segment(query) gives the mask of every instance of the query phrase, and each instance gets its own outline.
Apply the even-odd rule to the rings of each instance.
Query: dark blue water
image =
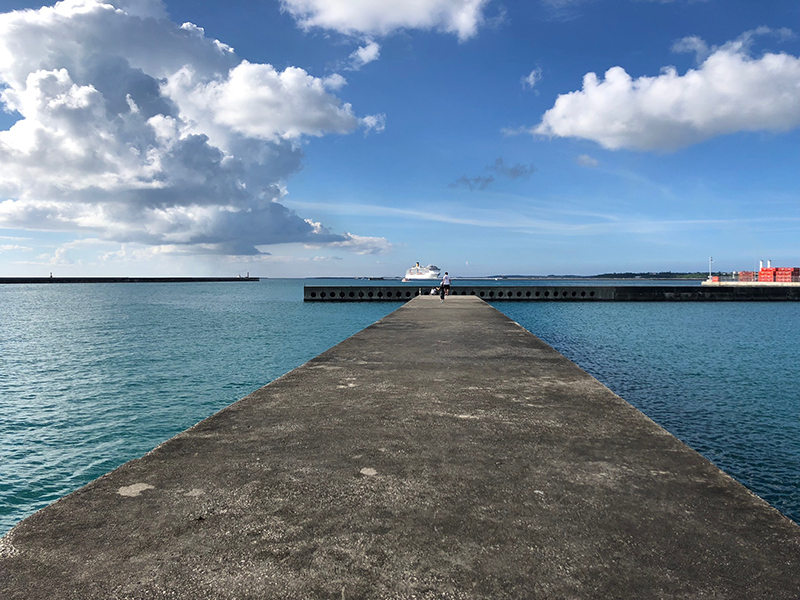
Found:
[[[399,303],[303,304],[300,280],[270,280],[259,283],[167,284],[108,284],[0,286],[0,535],[20,519],[130,459],[139,457],[166,439],[297,366],[394,310]],[[800,520],[800,395],[796,392],[795,370],[800,361],[800,304],[760,303],[537,304],[497,302],[496,306],[572,359],[640,409],[794,519]]]
[[[623,303],[573,304],[497,302],[496,307],[561,352],[644,413],[797,522],[800,522],[800,313],[799,303]]]

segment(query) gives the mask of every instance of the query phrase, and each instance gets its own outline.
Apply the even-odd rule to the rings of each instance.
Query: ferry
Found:
[[[440,276],[440,268],[434,265],[429,265],[425,267],[420,266],[418,261],[415,266],[408,269],[404,278],[403,281],[420,280],[437,280]]]

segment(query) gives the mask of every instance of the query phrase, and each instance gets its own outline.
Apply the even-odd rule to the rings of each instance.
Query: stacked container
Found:
[[[795,282],[800,281],[800,268],[777,268],[775,275],[775,282]]]
[[[751,282],[756,281],[756,273],[753,271],[740,271],[738,274],[738,281],[743,282]]]
[[[758,274],[758,282],[774,282],[777,268],[768,267],[766,268],[761,268]]]
[[[758,274],[758,282],[800,282],[800,268],[796,267],[783,267],[779,268],[773,267],[769,267],[765,268],[761,268]],[[740,273],[740,281],[744,281],[743,280]]]

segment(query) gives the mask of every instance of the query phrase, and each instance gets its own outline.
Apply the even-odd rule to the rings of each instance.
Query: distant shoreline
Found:
[[[5,284],[54,284],[99,283],[194,283],[217,282],[257,282],[261,279],[257,277],[0,277],[0,285]]]

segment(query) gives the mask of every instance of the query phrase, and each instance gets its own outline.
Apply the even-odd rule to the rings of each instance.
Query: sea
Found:
[[[259,282],[0,285],[0,536],[30,514],[157,445],[326,350],[396,309],[399,302],[339,303],[303,303],[303,280],[270,279]],[[580,303],[495,301],[493,305],[578,364],[604,384],[796,522],[800,519],[800,303]],[[565,280],[517,283],[568,284]],[[603,282],[610,285],[652,282]]]

